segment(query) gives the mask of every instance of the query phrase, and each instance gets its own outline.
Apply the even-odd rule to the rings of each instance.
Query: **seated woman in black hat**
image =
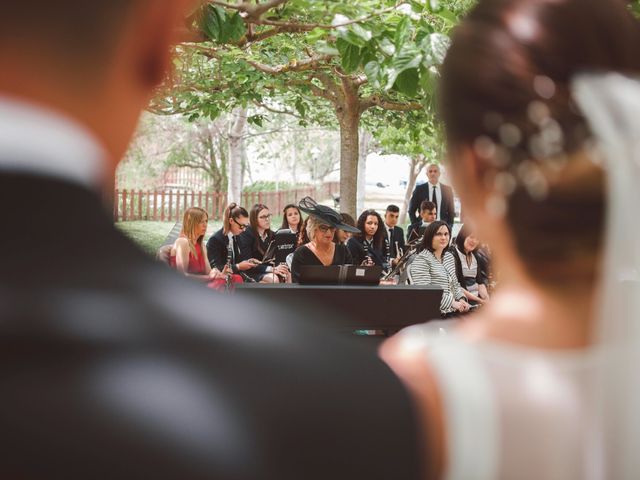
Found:
[[[306,228],[309,242],[299,247],[294,253],[291,268],[292,280],[295,284],[299,281],[301,267],[305,265],[323,266],[340,265],[347,265],[353,263],[349,250],[342,244],[337,244],[333,241],[336,230],[339,229],[351,232],[358,232],[356,228],[342,223],[342,219],[339,213],[328,207],[319,204],[307,197],[300,202],[300,209],[309,215]]]

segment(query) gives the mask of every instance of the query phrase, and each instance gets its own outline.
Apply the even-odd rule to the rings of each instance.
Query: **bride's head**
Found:
[[[622,0],[481,0],[454,32],[453,41],[442,69],[440,107],[448,138],[450,170],[467,214],[474,222],[479,236],[493,244],[498,255],[502,252],[535,282],[552,287],[566,285],[568,280],[593,280],[601,247],[605,218],[605,175],[589,152],[592,145],[592,132],[571,96],[571,80],[580,72],[614,71],[632,74],[640,74],[640,28]]]

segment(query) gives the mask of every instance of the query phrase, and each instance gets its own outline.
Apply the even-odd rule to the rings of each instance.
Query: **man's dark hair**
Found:
[[[75,61],[82,60],[85,66],[94,60],[96,66],[100,65],[104,56],[115,46],[115,40],[123,27],[127,16],[132,7],[142,0],[31,0],[27,1],[11,0],[2,3],[0,7],[0,46],[20,45],[35,51],[60,53],[60,58],[68,58]]]
[[[386,212],[396,213],[399,213],[400,210],[398,206],[393,204],[387,205]]]
[[[432,201],[426,200],[425,200],[421,202],[420,207],[420,212],[429,211],[436,209],[436,205]]]

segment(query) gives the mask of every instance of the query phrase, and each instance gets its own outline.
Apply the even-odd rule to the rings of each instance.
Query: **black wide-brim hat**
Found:
[[[351,233],[360,233],[359,229],[347,224],[343,223],[341,215],[333,209],[324,205],[318,204],[315,200],[310,197],[304,197],[299,203],[300,210],[335,228]]]

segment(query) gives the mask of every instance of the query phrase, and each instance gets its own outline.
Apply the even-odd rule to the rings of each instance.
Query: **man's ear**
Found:
[[[184,26],[185,19],[193,10],[194,0],[144,0],[139,2],[133,14],[132,27],[132,44],[136,67],[141,85],[145,88],[153,88],[165,80],[166,76],[170,71],[172,63],[172,47],[179,42],[180,27]]]

